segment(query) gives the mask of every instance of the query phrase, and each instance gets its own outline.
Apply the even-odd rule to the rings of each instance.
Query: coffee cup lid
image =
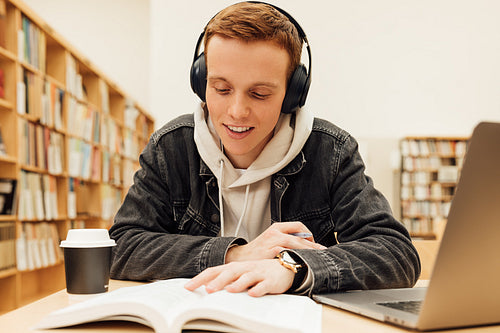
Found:
[[[66,239],[67,240],[61,241],[60,247],[75,248],[105,247],[114,246],[116,245],[115,241],[109,238],[109,234],[107,229],[69,229]]]

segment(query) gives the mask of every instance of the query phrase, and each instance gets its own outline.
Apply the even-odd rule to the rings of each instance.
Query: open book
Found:
[[[288,295],[268,295],[256,298],[249,296],[246,292],[238,293],[230,293],[225,290],[208,294],[202,286],[193,292],[186,290],[183,286],[189,279],[170,279],[132,287],[125,287],[69,306],[51,313],[40,321],[35,329],[57,328],[98,321],[121,320],[137,322],[153,328],[156,333],[179,333],[184,329],[224,332],[280,332],[321,333],[321,324],[322,307],[306,296]]]

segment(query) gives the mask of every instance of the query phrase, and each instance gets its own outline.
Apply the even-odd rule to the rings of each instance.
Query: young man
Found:
[[[193,63],[194,82],[193,88],[203,101],[199,110],[175,119],[154,133],[140,158],[141,166],[110,231],[116,242],[111,274],[113,278],[142,280],[193,277],[185,286],[192,291],[203,284],[210,293],[224,288],[231,292],[247,291],[252,296],[286,292],[315,293],[354,289],[408,287],[415,283],[420,273],[419,257],[403,225],[394,219],[387,202],[364,173],[364,167],[354,139],[347,133],[327,121],[316,119],[306,110],[289,103],[289,95],[296,95],[296,80],[305,86],[299,94],[307,94],[309,76],[300,63],[303,38],[301,29],[293,19],[276,7],[260,3],[239,3],[224,9],[211,20],[204,31],[204,54]],[[299,96],[301,106],[306,96]]]

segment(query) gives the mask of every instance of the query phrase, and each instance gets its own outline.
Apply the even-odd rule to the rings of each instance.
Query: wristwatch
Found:
[[[289,253],[288,251],[284,250],[283,250],[275,257],[278,258],[280,264],[286,268],[291,270],[296,274],[302,267],[303,269],[303,265],[296,262]]]

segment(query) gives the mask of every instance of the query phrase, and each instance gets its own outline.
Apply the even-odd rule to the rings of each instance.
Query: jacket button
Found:
[[[211,217],[211,221],[214,223],[218,223],[219,221],[219,215],[217,214],[212,214]]]

